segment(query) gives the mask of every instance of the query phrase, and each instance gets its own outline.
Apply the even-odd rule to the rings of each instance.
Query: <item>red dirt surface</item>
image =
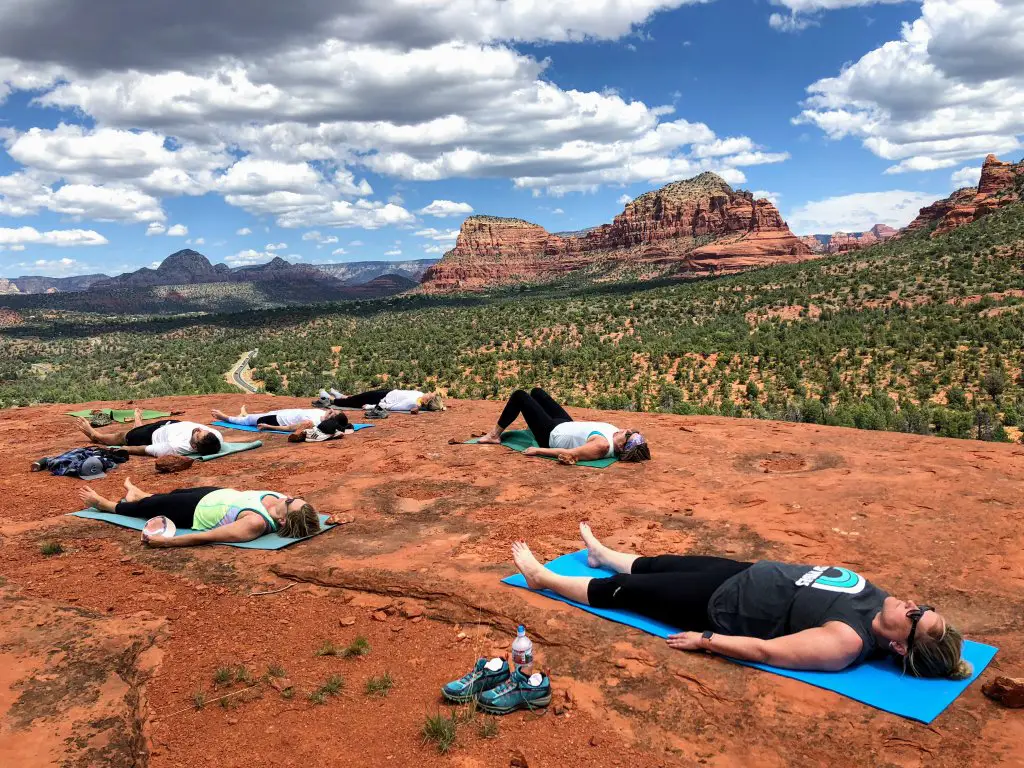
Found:
[[[579,413],[643,429],[652,444],[653,462],[600,469],[572,468],[491,446],[448,445],[490,427],[499,409],[496,403],[455,401],[450,412],[393,417],[341,442],[289,445],[284,436],[264,435],[264,448],[159,476],[150,460],[136,457],[93,487],[118,498],[126,476],[152,492],[202,484],[277,489],[305,497],[322,511],[353,515],[354,522],[276,553],[220,547],[146,550],[132,531],[63,515],[80,508],[78,480],[29,473],[29,461],[83,444],[61,406],[3,411],[0,425],[0,766],[121,766],[251,768],[294,766],[507,766],[518,750],[531,766],[824,766],[1021,764],[1024,719],[982,696],[981,682],[1024,675],[1022,505],[1024,447],[780,423],[640,414]],[[851,566],[894,593],[936,604],[970,637],[1002,648],[991,668],[930,727],[914,723],[812,687],[703,655],[676,653],[654,638],[498,582],[511,572],[511,541],[525,537],[542,560],[579,548],[577,521],[584,519],[612,546],[649,553],[688,552]],[[477,656],[506,652],[517,622],[525,623],[552,678],[561,714],[519,713],[502,718],[496,739],[479,734],[480,715],[459,727],[456,747],[443,757],[420,736],[425,715],[446,711],[438,687],[466,671]],[[238,395],[155,399],[136,405],[185,412],[184,418],[208,420],[210,407],[264,409],[297,405],[293,399]],[[370,654],[354,659],[314,655],[325,641],[346,645],[361,634],[370,642]],[[334,673],[345,678],[345,690],[318,706],[307,697]],[[363,690],[368,678],[386,672],[396,680],[387,698],[370,698]],[[270,665],[281,665],[295,695],[288,699],[261,677]],[[245,665],[255,683],[214,684],[217,669]],[[43,541],[58,541],[65,552],[46,558],[39,549]],[[197,690],[206,696],[203,710],[193,706]]]

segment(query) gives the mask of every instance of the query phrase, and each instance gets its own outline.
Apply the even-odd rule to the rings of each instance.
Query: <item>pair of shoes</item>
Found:
[[[330,389],[329,394],[335,399],[345,399],[346,395],[335,389]]]
[[[385,419],[389,418],[389,412],[385,409],[379,406],[376,406],[372,408],[364,411],[364,417],[368,419]]]
[[[329,408],[333,405],[333,401],[329,397],[325,399],[322,397],[315,400],[311,401],[314,408]]]
[[[455,703],[467,703],[475,699],[479,708],[484,712],[501,715],[508,714],[518,709],[544,707],[551,702],[550,680],[540,672],[527,677],[519,669],[511,670],[506,660],[497,658],[488,661],[481,657],[471,671],[461,678],[445,685],[442,689],[443,698]]]

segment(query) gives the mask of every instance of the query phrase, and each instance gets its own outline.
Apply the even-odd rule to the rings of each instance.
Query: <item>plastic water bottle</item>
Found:
[[[519,668],[522,673],[527,675],[531,674],[534,659],[533,644],[529,637],[527,637],[524,625],[519,625],[517,631],[517,636],[512,644],[512,658],[513,666]]]

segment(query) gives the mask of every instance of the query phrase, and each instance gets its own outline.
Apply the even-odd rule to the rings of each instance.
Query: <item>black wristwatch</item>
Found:
[[[707,630],[702,633],[702,639],[705,641],[710,641],[715,633],[711,630]]]

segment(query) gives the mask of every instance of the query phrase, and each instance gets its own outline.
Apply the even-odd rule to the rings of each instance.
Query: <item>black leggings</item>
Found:
[[[221,488],[216,487],[181,488],[168,493],[156,494],[135,502],[120,501],[114,510],[117,514],[144,519],[162,516],[169,518],[178,528],[192,528],[195,509],[204,496]]]
[[[713,594],[725,581],[749,568],[753,564],[720,557],[663,555],[656,557],[641,557],[634,561],[630,574],[617,574],[608,578],[593,578],[588,587],[588,602],[592,607],[628,610],[687,631],[703,631],[711,628],[708,613],[708,604]]]
[[[568,413],[543,390],[535,387],[529,394],[522,390],[516,390],[511,396],[498,420],[498,427],[506,430],[521,414],[540,447],[549,448],[550,433],[557,425],[573,421]]]
[[[337,398],[332,401],[333,405],[337,407],[360,408],[367,405],[374,406],[378,405],[392,390],[385,389],[366,392],[343,398]]]
[[[262,416],[257,419],[257,425],[264,424],[270,426],[280,426],[278,418],[275,414],[270,414],[268,415]]]
[[[178,420],[169,419],[159,421],[131,429],[126,433],[125,440],[125,446],[147,446],[152,444],[152,438],[154,433],[160,428],[169,424],[178,423]]]

